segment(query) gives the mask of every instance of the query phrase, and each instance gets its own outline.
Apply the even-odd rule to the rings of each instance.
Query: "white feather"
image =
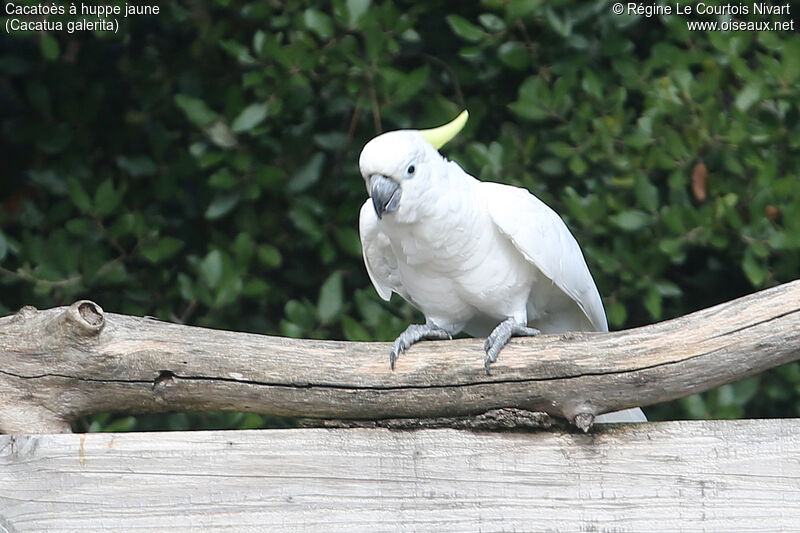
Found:
[[[583,316],[594,331],[608,331],[602,300],[577,242],[561,218],[549,207],[525,189],[494,183],[481,183],[481,192],[486,199],[493,222],[532,266],[537,268],[577,305]],[[535,287],[531,298],[535,300]]]

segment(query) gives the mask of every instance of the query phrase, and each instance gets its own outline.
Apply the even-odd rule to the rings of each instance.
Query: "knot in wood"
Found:
[[[163,369],[155,379],[153,385],[153,391],[155,396],[155,400],[160,403],[163,403],[167,401],[166,396],[168,389],[176,384],[176,375],[171,371]]]
[[[574,419],[574,424],[579,428],[585,433],[591,428],[594,422],[595,418],[594,414],[586,412],[583,412],[576,415]]]
[[[65,318],[73,332],[83,335],[97,335],[105,325],[105,321],[103,309],[97,304],[88,300],[79,300],[71,305],[66,312]]]
[[[95,304],[89,301],[82,301],[78,307],[78,312],[85,322],[93,326],[101,325],[104,319],[100,308]]]
[[[36,315],[38,310],[35,306],[27,305],[19,309],[15,314],[13,318],[13,322],[22,322]]]
[[[578,340],[584,338],[584,335],[580,332],[565,332],[560,335],[560,340],[563,341],[573,341]]]

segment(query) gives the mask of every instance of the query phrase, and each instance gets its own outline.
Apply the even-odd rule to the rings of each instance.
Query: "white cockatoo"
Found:
[[[381,298],[388,301],[394,291],[424,314],[426,323],[410,325],[395,341],[389,357],[392,369],[399,354],[421,339],[448,339],[462,331],[474,337],[485,337],[485,372],[511,337],[570,331],[608,331],[603,304],[580,248],[562,219],[549,207],[525,189],[497,183],[482,182],[465,172],[459,165],[441,156],[438,150],[462,129],[469,115],[465,110],[452,123],[430,130],[401,130],[384,133],[369,141],[360,154],[359,167],[370,196],[361,208],[359,226],[364,260],[369,277]],[[644,420],[640,409],[622,411],[618,421]]]

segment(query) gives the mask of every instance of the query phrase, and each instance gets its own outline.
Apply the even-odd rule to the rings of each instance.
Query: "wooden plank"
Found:
[[[0,433],[67,432],[76,416],[99,412],[143,412],[239,410],[298,417],[370,419],[451,417],[478,414],[492,408],[516,407],[563,417],[588,429],[597,414],[684,397],[800,358],[800,279],[679,318],[631,330],[608,333],[572,333],[511,340],[488,377],[484,371],[483,341],[474,339],[419,343],[401,356],[393,373],[388,366],[389,344],[292,339],[212,330],[108,313],[92,302],[80,301],[69,307],[40,311],[26,307],[13,316],[0,319]]]
[[[674,422],[595,427],[591,432],[478,433],[454,430],[391,431],[384,429],[315,429],[109,434],[0,436],[0,531],[205,531],[213,528],[225,531],[676,531],[800,531],[800,419],[784,420]]]

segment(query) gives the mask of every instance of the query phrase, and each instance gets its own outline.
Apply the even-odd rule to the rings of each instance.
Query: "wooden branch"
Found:
[[[474,339],[420,343],[401,356],[393,373],[388,366],[389,344],[302,340],[205,329],[104,312],[97,304],[81,300],[70,307],[39,311],[27,306],[12,316],[0,318],[0,430],[4,432],[67,432],[75,417],[98,412],[145,412],[235,410],[298,417],[364,419],[454,417],[482,413],[492,409],[514,407],[564,417],[587,428],[597,414],[679,398],[715,387],[800,358],[800,280],[676,319],[636,329],[610,333],[572,333],[511,340],[488,377],[483,371],[483,341]]]
[[[556,531],[757,532],[799,531],[800,525],[800,419],[666,422],[597,427],[589,434],[561,429],[523,433],[477,432],[450,430],[392,431],[388,429],[220,431],[64,435],[0,436],[0,531],[161,532],[208,531],[246,532],[511,531],[548,532]]]

